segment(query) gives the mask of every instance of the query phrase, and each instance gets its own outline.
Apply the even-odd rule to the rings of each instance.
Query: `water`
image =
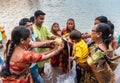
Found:
[[[1,3],[0,8],[0,25],[4,25],[8,36],[10,36],[11,29],[15,26],[18,25],[19,20],[24,17],[31,17],[36,9],[40,9],[44,11],[46,14],[46,16],[44,24],[48,26],[49,30],[50,29],[53,22],[57,22],[61,25],[60,26],[61,29],[65,27],[66,26],[66,22],[68,18],[74,18],[76,27],[78,29],[82,32],[89,32],[91,29],[92,28],[95,17],[102,15],[107,16],[115,26],[115,31],[118,33],[120,33],[120,4],[119,6],[120,0],[19,0],[0,0]],[[73,74],[72,72],[72,76],[70,71],[69,75],[67,74],[63,74],[58,76],[57,78],[57,82],[59,83],[74,83],[72,82],[71,81],[71,77],[75,75],[74,68],[72,70]],[[45,70],[48,74],[46,79],[51,79],[51,77],[50,76],[54,73],[51,73],[51,68],[49,64],[47,64]],[[115,72],[116,74],[116,78],[120,80],[120,67],[119,65]],[[120,55],[120,49],[116,52]],[[54,83],[54,80],[48,82],[53,83]],[[58,78],[64,78],[66,78],[64,80]],[[56,73],[59,73],[57,70]],[[64,77],[69,77],[67,78]],[[119,83],[119,80],[118,81],[118,83]],[[60,81],[62,80],[62,82]]]
[[[50,28],[53,22],[58,22],[60,25],[61,29],[65,27],[67,19],[70,18],[74,18],[75,20],[77,30],[78,29],[83,32],[88,31],[86,32],[90,31],[93,25],[93,24],[95,17],[102,15],[107,16],[109,20],[111,20],[114,25],[115,25],[115,31],[116,29],[117,33],[120,33],[119,28],[120,30],[120,25],[119,21],[120,17],[120,4],[119,6],[120,0],[91,0],[93,1],[89,0],[40,0],[41,3],[39,4],[41,5],[40,8],[42,10],[46,13],[46,17],[45,24]]]
[[[65,27],[66,26],[66,22],[68,18],[73,18],[75,21],[76,28],[82,32],[89,32],[93,26],[94,20],[97,16],[103,15],[108,17],[108,18],[115,26],[115,30],[117,33],[118,35],[120,32],[120,14],[120,4],[119,6],[120,0],[40,0],[40,7],[39,9],[43,10],[46,14],[46,18],[44,23],[48,26],[49,30],[51,27],[52,23],[57,22],[61,25],[60,26],[61,29]],[[57,77],[57,83],[75,83],[71,80],[71,75],[69,74],[64,74]],[[115,71],[117,82],[118,83],[119,83],[120,75],[119,76],[120,70],[120,64]],[[120,55],[120,49],[116,51],[118,55],[119,54]],[[72,71],[74,71],[73,69]],[[73,77],[74,79],[74,76]]]

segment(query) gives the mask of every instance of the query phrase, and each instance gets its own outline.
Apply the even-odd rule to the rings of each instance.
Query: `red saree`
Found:
[[[11,76],[5,77],[7,78],[3,77],[1,78],[3,83],[34,83],[31,75],[29,72],[29,67],[31,63],[35,62],[39,62],[41,60],[42,56],[41,54],[35,53],[31,51],[25,51],[22,57],[19,61],[13,61],[15,62],[10,61],[10,68]]]

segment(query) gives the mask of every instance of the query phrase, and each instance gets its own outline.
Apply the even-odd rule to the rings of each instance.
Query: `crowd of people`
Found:
[[[45,63],[49,62],[52,68],[54,68],[58,67],[62,73],[67,73],[72,70],[73,65],[76,65],[76,83],[115,83],[115,76],[114,71],[118,64],[114,64],[115,60],[120,58],[120,57],[116,55],[114,51],[118,48],[119,48],[120,41],[120,37],[115,37],[114,33],[114,24],[105,16],[99,16],[95,18],[93,27],[91,31],[92,32],[80,32],[75,26],[75,22],[73,18],[69,18],[66,23],[66,27],[62,29],[60,28],[59,23],[56,22],[52,24],[51,29],[50,31],[47,27],[47,26],[43,25],[45,19],[45,15],[46,15],[43,11],[39,10],[37,10],[32,17],[28,18],[24,17],[19,21],[19,25],[14,27],[11,34],[11,38],[6,44],[6,48],[4,54],[4,63],[2,67],[2,69],[0,73],[0,80],[4,83],[45,83],[43,76],[45,74],[44,71],[44,67]],[[76,64],[72,64],[74,60]]]

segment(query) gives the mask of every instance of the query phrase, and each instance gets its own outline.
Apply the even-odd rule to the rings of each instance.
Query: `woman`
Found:
[[[115,78],[114,73],[111,68],[109,64],[110,56],[108,54],[110,53],[107,53],[107,50],[109,50],[109,45],[112,40],[111,36],[109,36],[110,32],[110,26],[108,24],[102,23],[101,23],[94,25],[94,26],[91,33],[91,37],[94,42],[89,45],[89,56],[87,60],[87,62],[90,67],[92,71],[93,72],[88,72],[87,76],[84,81],[86,81],[86,83],[115,83]]]
[[[55,37],[59,37],[60,39],[61,35],[61,31],[58,23],[53,23],[52,27],[51,28],[51,32]],[[58,55],[51,58],[50,63],[52,67],[58,67],[59,65],[59,60],[60,54],[58,54]]]
[[[38,62],[44,60],[45,60],[52,57],[57,54],[62,50],[63,46],[59,45],[57,48],[55,45],[55,49],[54,49],[47,53],[36,53],[32,51],[30,51],[28,50],[29,44],[31,40],[31,35],[29,29],[25,28],[27,27],[22,26],[18,26],[14,28],[11,35],[11,44],[9,48],[9,49],[6,54],[7,54],[7,57],[5,63],[6,65],[2,71],[1,79],[3,83],[34,83],[30,73],[29,72],[29,68],[30,64],[34,62]]]
[[[59,37],[61,37],[61,31],[58,23],[55,22],[55,24],[54,22],[51,28],[51,32],[54,36]]]
[[[69,37],[71,31],[75,30],[75,22],[73,18],[69,18],[66,23],[66,27],[62,30],[62,35],[65,40],[64,43],[64,48],[61,54],[60,59],[60,67],[63,72],[63,73],[67,73],[70,69],[71,71],[72,66],[72,62],[69,61],[69,56],[73,55],[72,54],[72,44],[68,44],[69,40],[70,40]]]
[[[62,34],[63,35],[64,35],[71,32],[73,30],[75,30],[75,22],[73,18],[69,18],[66,23],[66,27],[64,29],[63,27]]]

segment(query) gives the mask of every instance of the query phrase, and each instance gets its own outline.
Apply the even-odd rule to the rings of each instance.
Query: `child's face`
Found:
[[[72,42],[75,43],[79,42],[81,40],[79,39],[73,39],[75,40],[71,39]]]

